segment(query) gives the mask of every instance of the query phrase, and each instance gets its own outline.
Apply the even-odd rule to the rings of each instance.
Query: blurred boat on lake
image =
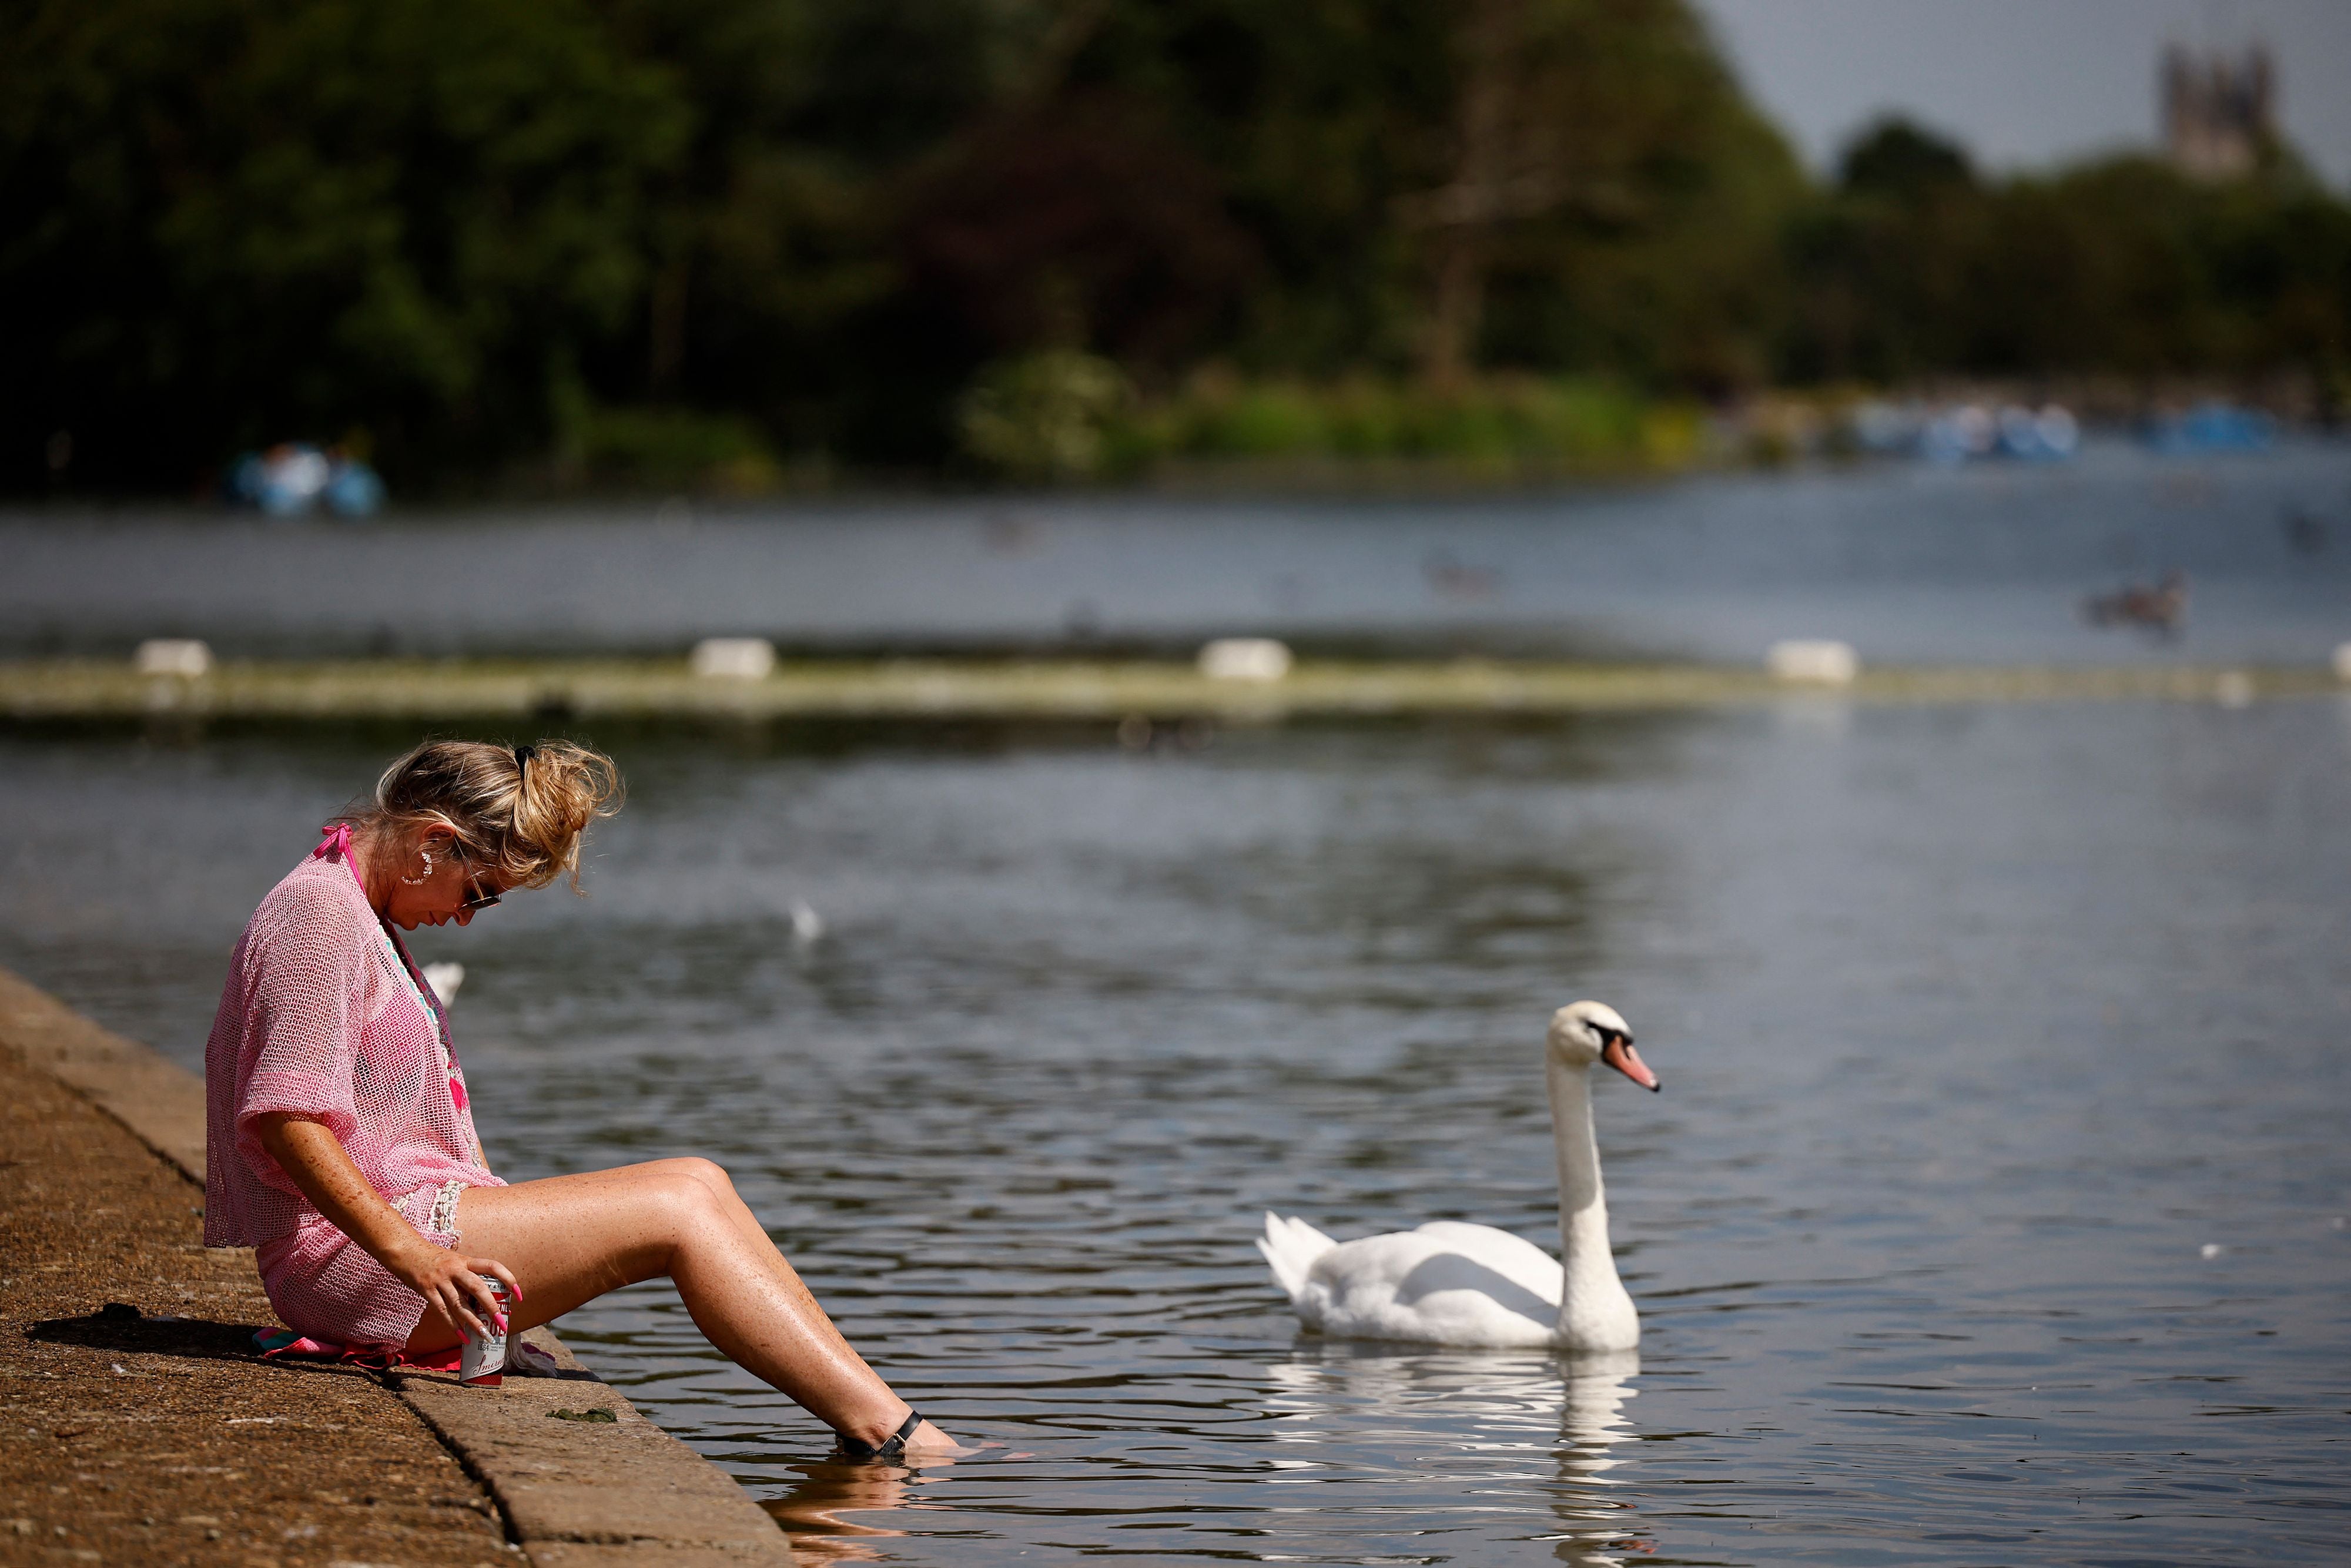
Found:
[[[274,517],[305,517],[319,503],[344,518],[371,517],[383,506],[384,486],[371,465],[338,449],[323,450],[307,444],[286,442],[260,453],[245,454],[232,466],[225,489],[232,503],[253,507]]]
[[[1863,404],[1854,411],[1847,424],[1855,445],[1863,452],[1886,456],[1917,456],[1942,465],[1957,465],[1976,460],[1999,458],[2042,462],[2072,458],[2080,448],[2080,423],[2070,410],[2053,402],[2035,408],[2015,403],[1997,406],[1976,402],[1939,405],[1918,402],[1897,404],[1879,402]]]
[[[2164,415],[2151,422],[2146,432],[2147,444],[2158,452],[2174,455],[2266,451],[2275,443],[2278,422],[2268,413],[2215,399],[2196,404],[2183,413]]]

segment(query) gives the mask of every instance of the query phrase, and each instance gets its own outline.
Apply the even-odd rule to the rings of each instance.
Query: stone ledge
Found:
[[[113,1033],[5,969],[0,969],[0,1031],[33,1065],[45,1069],[82,1094],[202,1188],[205,1173],[206,1115],[202,1080],[148,1048]]]
[[[592,1543],[556,1542],[532,1546],[528,1553],[536,1568],[745,1568],[746,1564],[789,1560],[769,1554],[778,1549],[765,1548],[755,1553],[720,1547],[679,1546],[664,1542],[640,1542],[628,1545]]]
[[[450,1448],[497,1504],[510,1537],[538,1568],[738,1568],[745,1563],[790,1563],[789,1542],[774,1522],[731,1479],[653,1424],[580,1364],[549,1331],[540,1327],[525,1337],[557,1358],[562,1375],[554,1378],[508,1378],[499,1389],[464,1389],[448,1375],[403,1373],[389,1380],[406,1404]],[[202,1080],[146,1047],[107,1030],[5,969],[0,969],[0,1036],[112,1117],[201,1188],[204,1175],[205,1103]],[[557,1407],[611,1409],[613,1423],[576,1423],[550,1417]]]
[[[566,1375],[553,1379],[510,1377],[497,1389],[464,1388],[449,1375],[402,1373],[394,1380],[402,1396],[491,1490],[516,1537],[537,1563],[589,1562],[572,1549],[586,1547],[697,1553],[730,1563],[790,1561],[787,1540],[769,1517],[732,1480],[648,1419],[578,1363],[552,1334],[536,1328],[526,1337],[556,1355]],[[606,1408],[615,1416],[611,1424],[561,1421],[552,1411]]]

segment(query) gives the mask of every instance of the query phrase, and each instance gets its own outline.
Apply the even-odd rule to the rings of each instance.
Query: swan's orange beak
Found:
[[[1662,1084],[1656,1076],[1641,1060],[1629,1036],[1611,1034],[1604,1049],[1601,1059],[1638,1085],[1653,1092],[1661,1092]]]

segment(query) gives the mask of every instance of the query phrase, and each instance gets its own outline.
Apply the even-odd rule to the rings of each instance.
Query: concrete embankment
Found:
[[[1633,665],[1492,662],[1301,662],[1278,681],[1215,680],[1187,664],[1134,662],[900,660],[786,663],[754,679],[695,676],[682,661],[523,663],[391,661],[308,664],[218,663],[200,675],[144,674],[125,664],[95,661],[0,662],[0,715],[21,721],[156,717],[269,719],[369,718],[425,722],[557,717],[766,719],[948,717],[1084,720],[1205,716],[1243,720],[1322,716],[1558,713],[1753,705],[1824,693],[1865,705],[2108,700],[2251,701],[2343,690],[2333,670],[2319,666],[2222,668],[2170,664],[2091,668],[1865,668],[1850,684],[1826,687],[1779,680],[1761,670],[1704,665]]]
[[[450,1377],[260,1360],[250,1344],[254,1326],[275,1323],[247,1252],[202,1248],[203,1091],[196,1078],[0,970],[0,1211],[7,1216],[0,1278],[0,1562],[50,1563],[475,1565],[526,1561],[543,1567],[789,1563],[787,1539],[737,1486],[580,1367],[544,1330],[532,1333],[567,1368],[561,1379],[509,1379],[501,1390],[460,1389]],[[552,1419],[557,1410],[609,1412],[611,1421]]]

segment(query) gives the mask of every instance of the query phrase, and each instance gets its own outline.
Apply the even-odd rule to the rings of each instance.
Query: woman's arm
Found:
[[[264,1149],[325,1218],[375,1258],[392,1275],[463,1330],[483,1333],[497,1314],[495,1297],[476,1276],[486,1272],[502,1280],[517,1302],[523,1291],[505,1265],[491,1260],[470,1258],[431,1244],[371,1186],[330,1130],[320,1123],[288,1113],[272,1112],[254,1117],[251,1124]]]

